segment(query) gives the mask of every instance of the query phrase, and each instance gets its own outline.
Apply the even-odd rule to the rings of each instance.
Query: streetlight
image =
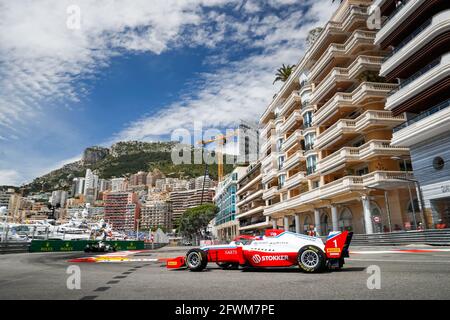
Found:
[[[418,196],[420,202],[421,210],[421,219],[424,227],[426,227],[426,223],[424,217],[424,207],[421,196],[420,197],[421,189],[420,184],[418,180],[405,178],[398,177],[397,179],[415,183],[417,188]],[[415,208],[414,201],[412,195],[411,189],[409,184],[406,185],[408,185],[408,189],[413,216],[413,218],[416,230],[417,230],[417,224]],[[407,166],[406,159],[408,158],[397,156],[395,156],[390,159],[394,160],[403,161],[405,172],[407,171]]]

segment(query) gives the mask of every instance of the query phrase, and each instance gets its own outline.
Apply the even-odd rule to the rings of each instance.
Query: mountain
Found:
[[[119,142],[113,145],[109,148],[95,146],[85,149],[81,160],[67,164],[60,168],[35,179],[29,184],[24,187],[27,192],[49,191],[59,189],[67,190],[71,188],[73,177],[84,177],[88,168],[96,172],[100,178],[108,179],[115,177],[122,177],[131,175],[140,171],[151,171],[156,168],[162,172],[168,177],[191,178],[200,176],[204,174],[205,164],[186,164],[174,165],[171,158],[172,149],[176,142],[147,142],[129,141],[127,142]],[[209,165],[209,174],[213,179],[217,180],[217,164]],[[224,164],[224,173],[226,174],[232,171],[234,165],[228,164]],[[193,154],[194,149],[190,148]]]

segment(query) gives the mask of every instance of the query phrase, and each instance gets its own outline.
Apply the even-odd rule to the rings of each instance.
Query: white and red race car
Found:
[[[348,249],[353,233],[347,231],[330,233],[325,244],[320,237],[314,237],[276,229],[269,229],[263,237],[240,236],[227,245],[204,246],[198,249],[191,249],[183,256],[167,260],[167,268],[172,269],[187,268],[192,271],[203,271],[207,266],[208,262],[214,262],[224,269],[230,269],[242,267],[289,267],[298,265],[304,272],[319,272],[327,269],[334,270],[342,268],[344,264],[344,258],[349,257]]]

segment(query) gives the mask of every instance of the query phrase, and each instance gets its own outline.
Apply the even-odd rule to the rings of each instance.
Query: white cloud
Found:
[[[27,139],[24,132],[31,119],[51,111],[50,106],[68,107],[72,102],[82,101],[89,93],[89,88],[82,86],[81,78],[95,78],[113,57],[131,52],[152,52],[156,54],[176,48],[202,46],[219,49],[207,60],[220,62],[220,67],[213,73],[204,73],[191,89],[197,93],[179,102],[163,107],[157,115],[144,117],[117,134],[116,139],[140,139],[157,138],[179,127],[189,126],[192,119],[202,120],[206,126],[226,126],[240,119],[256,120],[267,104],[277,87],[272,85],[274,70],[283,63],[296,63],[301,55],[307,31],[316,25],[323,24],[335,8],[328,1],[298,0],[132,0],[24,0],[18,1],[0,0],[0,150],[4,141],[17,139],[21,143]],[[11,169],[18,165],[12,161],[8,163],[0,160],[0,171],[5,177],[0,179],[23,182],[45,169],[43,165],[19,174]],[[81,30],[71,30],[66,27],[67,14],[66,10],[69,5],[78,5],[81,10]],[[254,53],[237,61],[230,58],[229,54],[242,49],[252,49]],[[43,158],[34,162],[45,163],[47,159]],[[311,7],[308,12],[303,12],[306,5]],[[278,15],[275,9],[282,9]]]
[[[197,88],[198,95],[164,107],[158,114],[146,116],[131,124],[116,136],[116,140],[129,140],[134,139],[151,140],[161,135],[166,135],[179,128],[191,129],[194,121],[201,121],[204,127],[224,128],[236,124],[241,120],[252,121],[257,121],[279,87],[272,85],[275,70],[283,63],[295,65],[303,53],[305,40],[308,33],[313,27],[323,25],[330,17],[335,7],[328,4],[325,7],[321,1],[315,1],[308,12],[296,11],[284,19],[272,14],[259,19],[251,19],[244,21],[235,22],[235,26],[238,30],[241,24],[246,26],[249,31],[245,38],[238,44],[245,43],[249,46],[263,48],[262,52],[250,56],[242,60],[227,64],[213,73],[202,74],[202,84]],[[271,1],[278,5],[291,4],[295,1]]]
[[[17,185],[17,182],[24,178],[20,175],[20,173],[14,170],[0,170],[0,185],[6,185],[10,186]]]

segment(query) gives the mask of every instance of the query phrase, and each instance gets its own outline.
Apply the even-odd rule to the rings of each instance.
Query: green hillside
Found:
[[[156,168],[163,172],[167,177],[192,178],[204,175],[205,165],[186,164],[174,165],[171,159],[171,150],[174,144],[170,142],[159,142],[151,143],[134,141],[132,142],[121,142],[114,145],[110,148],[92,147],[86,149],[81,160],[64,166],[41,177],[35,179],[33,182],[26,186],[27,190],[32,192],[43,191],[49,191],[57,189],[64,189],[68,190],[71,186],[74,177],[83,177],[87,169],[95,170],[100,178],[124,177],[142,171],[151,171]],[[215,180],[217,180],[217,165],[209,165],[209,174]],[[227,163],[224,167],[224,173],[226,174],[232,171],[233,165]]]

